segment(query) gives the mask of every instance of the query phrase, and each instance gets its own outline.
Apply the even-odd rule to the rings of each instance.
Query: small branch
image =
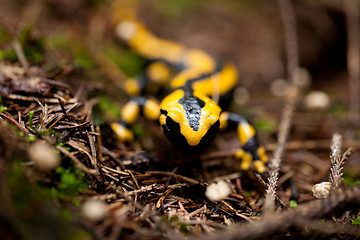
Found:
[[[98,171],[94,169],[90,169],[85,166],[81,161],[74,156],[74,155],[64,148],[58,145],[56,148],[58,150],[65,155],[65,156],[70,158],[75,164],[78,168],[88,174],[93,175],[97,175],[98,173]]]
[[[358,226],[354,225],[347,225],[339,223],[327,222],[322,222],[314,220],[300,219],[296,220],[295,225],[298,227],[304,228],[308,228],[314,231],[325,234],[329,235],[338,234],[345,234],[350,236],[354,236],[358,238],[360,237],[360,229]]]
[[[270,214],[262,219],[251,224],[246,224],[233,226],[225,231],[209,235],[196,236],[189,240],[223,240],[256,239],[263,239],[270,235],[287,231],[293,226],[297,226],[297,219],[303,219],[307,220],[318,219],[335,210],[339,211],[349,203],[360,203],[360,185],[356,187],[345,189],[335,189],[328,197],[320,200],[315,200],[288,211]],[[324,225],[326,228],[328,225]]]
[[[332,141],[330,158],[332,166],[330,170],[330,177],[329,177],[333,187],[339,187],[339,186],[342,181],[342,174],[343,176],[342,170],[344,162],[342,160],[341,156],[342,138],[340,134],[336,133],[334,133]]]
[[[29,135],[33,135],[25,128],[12,117],[6,114],[2,113],[0,113],[0,123],[1,121],[1,117],[2,117],[6,119],[12,123],[21,130],[24,134]]]
[[[296,29],[296,20],[292,5],[291,0],[278,0],[278,5],[281,13],[282,21],[284,28],[284,35],[286,48],[287,64],[288,80],[292,83],[288,91],[288,99],[283,111],[278,134],[278,140],[274,154],[272,159],[270,159],[269,166],[269,175],[266,192],[266,197],[264,207],[265,210],[273,209],[275,200],[278,177],[280,167],[288,136],[293,114],[299,93],[299,90],[295,80],[296,71],[298,68],[298,47]]]
[[[191,184],[199,184],[201,183],[197,180],[192,179],[181,175],[168,172],[156,171],[150,171],[146,172],[146,174],[153,175],[153,176],[157,175],[161,175],[173,177],[183,181],[185,181]]]
[[[21,63],[22,67],[26,70],[29,68],[29,64],[26,58],[22,47],[19,41],[17,40],[15,40],[12,44],[18,58],[20,63]]]
[[[358,112],[360,101],[359,93],[360,87],[359,89],[360,83],[359,79],[360,71],[360,58],[359,54],[360,48],[359,43],[360,39],[359,28],[359,5],[357,0],[344,0],[344,9],[346,17],[347,39],[347,65],[349,77],[349,114],[348,116],[349,126],[346,137],[348,139],[354,139],[354,133],[353,129],[357,126],[358,118]]]
[[[299,65],[298,43],[297,39],[296,24],[295,12],[294,12],[292,4],[293,0],[277,0],[277,1],[281,15],[282,23],[284,28],[285,50],[287,62],[287,68],[288,74],[292,77],[292,76]]]

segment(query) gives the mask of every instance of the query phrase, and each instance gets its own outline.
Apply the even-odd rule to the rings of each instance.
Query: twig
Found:
[[[192,179],[181,175],[168,172],[156,171],[149,171],[147,172],[146,173],[146,174],[155,175],[160,175],[169,176],[180,179],[181,180],[188,182],[192,184],[199,184],[201,183],[197,180]]]
[[[331,140],[309,140],[305,141],[288,141],[287,144],[286,149],[289,150],[300,150],[298,149],[305,150],[303,149],[311,150],[315,150],[328,149],[331,144]],[[347,148],[352,147],[356,149],[360,149],[360,141],[350,140],[343,140],[342,143],[344,148]],[[276,148],[276,144],[275,144],[270,143],[265,145],[265,147],[267,151],[271,151],[275,149]],[[225,155],[228,156],[230,155]]]
[[[341,156],[342,138],[340,134],[336,133],[333,136],[332,141],[330,158],[332,166],[330,170],[330,177],[329,177],[333,187],[337,187],[341,184],[342,180],[342,174],[343,176],[342,170],[344,162],[342,160]]]
[[[265,187],[267,187],[267,185],[263,179],[262,178],[260,174],[255,173],[255,176],[261,184]],[[279,205],[280,206],[282,207],[280,208],[287,209],[287,206],[283,203],[279,197],[275,195],[275,199],[276,201]]]
[[[101,134],[100,127],[98,126],[96,126],[96,133],[98,134],[97,139],[97,143],[98,157],[100,162],[103,163],[103,159],[102,144]]]
[[[96,175],[98,172],[98,171],[94,169],[90,169],[85,166],[81,161],[74,156],[74,155],[64,148],[58,145],[56,148],[58,150],[66,156],[70,158],[75,164],[79,169],[87,173],[92,175]]]
[[[347,66],[349,77],[349,110],[348,119],[349,123],[346,136],[347,139],[354,139],[354,127],[356,127],[358,122],[358,112],[360,101],[359,92],[360,88],[360,82],[359,78],[360,74],[360,58],[359,54],[360,48],[359,44],[360,38],[359,27],[359,5],[357,0],[344,0],[344,9],[346,17],[347,39]]]
[[[10,116],[6,115],[8,114],[0,113],[0,117],[6,118],[6,119],[12,123],[21,130],[24,134],[29,135],[33,135],[30,132],[14,119]]]
[[[358,226],[352,225],[347,225],[339,223],[326,222],[322,222],[300,218],[296,220],[295,225],[298,227],[305,228],[309,228],[314,231],[325,234],[329,235],[338,234],[345,234],[351,236],[360,237],[360,229]]]
[[[278,4],[280,9],[284,30],[285,43],[286,47],[287,65],[288,78],[291,83],[291,86],[288,93],[288,99],[283,111],[278,134],[278,142],[272,158],[269,163],[269,176],[267,185],[265,202],[264,206],[265,210],[273,209],[275,200],[278,177],[280,167],[284,150],[285,150],[293,113],[298,98],[299,90],[295,80],[296,69],[298,68],[298,47],[296,29],[296,24],[295,15],[292,6],[291,0],[278,0]]]
[[[18,58],[22,66],[25,70],[29,68],[29,64],[25,56],[24,52],[20,43],[18,40],[15,40],[12,44]]]
[[[14,100],[32,101],[36,101],[37,98],[35,97],[30,97],[14,94],[10,94],[6,96],[3,96],[3,98],[6,98]],[[40,97],[41,101],[48,103],[58,103],[58,99],[56,98],[41,98]],[[66,101],[67,104],[72,103],[77,103],[78,101],[78,99],[72,98]]]
[[[91,137],[88,131],[86,131],[86,135],[87,135],[90,147],[91,153],[91,163],[93,168],[97,168],[97,158],[96,149],[95,145],[94,138],[92,135]]]
[[[319,200],[315,200],[303,205],[285,212],[276,213],[266,216],[261,220],[250,224],[246,224],[239,226],[233,226],[227,230],[222,232],[209,235],[196,236],[189,240],[218,240],[261,239],[272,234],[278,233],[286,231],[291,227],[296,225],[298,219],[309,219],[307,220],[317,219],[327,214],[335,209],[338,211],[348,203],[360,203],[360,186],[347,189],[336,189],[326,198]]]

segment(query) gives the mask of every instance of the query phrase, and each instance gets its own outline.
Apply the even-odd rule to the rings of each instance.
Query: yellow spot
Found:
[[[184,95],[184,91],[179,89],[166,96],[162,101],[160,105],[160,109],[167,110],[163,108],[165,107],[176,106],[178,107],[179,105],[181,106],[178,102]]]
[[[243,149],[238,149],[235,154],[235,158],[238,159],[240,159],[244,156],[245,152]]]
[[[151,78],[150,79],[158,83],[163,85],[167,83],[169,81],[170,75],[170,70],[167,65],[161,62],[156,62],[149,65],[146,70],[147,71],[147,75]]]
[[[204,94],[210,97],[215,90],[219,92],[221,94],[225,94],[236,86],[238,79],[238,74],[235,66],[231,63],[226,63],[222,70],[218,73],[214,74],[208,78],[194,82],[193,87],[195,92],[196,91],[200,91]]]
[[[129,101],[131,102],[126,103],[123,108],[122,111],[121,115],[123,120],[129,124],[133,124],[139,115],[140,109],[140,108],[137,102],[133,101]]]
[[[177,63],[179,62],[184,51],[185,47],[175,42],[158,38],[149,31],[140,23],[134,20],[127,20],[126,22],[120,23],[116,30],[117,35],[121,38],[133,49],[138,53],[146,58],[153,59],[164,59],[172,63]],[[125,23],[125,25],[122,24]]]
[[[240,141],[243,146],[247,143],[249,139],[255,136],[255,130],[250,124],[246,123],[242,123],[238,126],[237,130]]]
[[[133,78],[131,78],[125,81],[125,83],[124,88],[127,93],[131,96],[138,96],[140,93],[140,82]]]
[[[185,65],[186,69],[182,71],[177,75],[173,79],[171,83],[171,88],[175,89],[184,85],[186,81],[197,77],[203,74],[208,74],[214,71],[216,66],[216,63],[212,57],[208,54],[201,50],[197,49],[189,49],[186,51],[184,51],[181,61]],[[202,92],[200,87],[198,90]]]
[[[258,173],[262,173],[265,172],[266,169],[264,164],[261,160],[257,160],[253,162],[255,168]]]
[[[171,88],[173,89],[181,87],[190,79],[196,78],[202,74],[206,73],[210,73],[209,72],[205,72],[201,69],[193,68],[189,68],[182,71],[173,78],[171,82]]]
[[[156,120],[158,119],[160,114],[160,110],[159,103],[152,99],[148,99],[145,103],[143,110],[145,117],[151,120]]]
[[[161,126],[166,124],[166,116],[163,114],[161,114],[159,118],[160,127]]]
[[[211,72],[215,69],[216,65],[214,58],[210,56],[210,55],[203,51],[198,49],[188,49],[185,53],[183,57],[183,60],[185,64],[188,68],[198,69],[203,71],[203,73],[207,73]]]
[[[257,151],[258,155],[260,159],[263,163],[267,163],[268,162],[268,158],[266,154],[265,148],[261,146],[260,146]]]
[[[227,128],[228,122],[229,113],[227,112],[223,112],[222,114],[221,112],[220,119],[220,129],[223,130]]]
[[[117,136],[120,142],[124,143],[125,142],[132,142],[134,137],[132,132],[128,129],[122,125],[118,123],[113,123],[111,124],[110,125],[111,128]]]
[[[253,157],[252,159],[252,155],[246,152],[244,152],[244,154],[241,159],[242,159],[241,165],[241,169],[246,171],[250,169],[251,164]]]

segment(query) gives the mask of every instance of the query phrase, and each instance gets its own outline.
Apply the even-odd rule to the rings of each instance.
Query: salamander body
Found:
[[[257,172],[264,173],[267,160],[264,148],[259,145],[256,136],[256,130],[245,118],[237,114],[226,112],[211,98],[218,95],[220,103],[229,98],[238,81],[238,71],[232,62],[223,62],[201,50],[193,48],[188,48],[178,43],[156,37],[142,24],[133,20],[120,22],[116,29],[116,35],[120,38],[132,49],[150,62],[144,73],[136,79],[132,77],[125,82],[125,90],[132,97],[124,106],[122,110],[122,118],[120,122],[111,124],[111,127],[121,142],[132,141],[134,137],[130,127],[141,113],[150,120],[158,120],[164,134],[171,143],[187,154],[201,151],[212,144],[220,129],[236,129],[242,146],[234,156],[242,159],[241,168],[246,171],[253,166]],[[160,103],[142,96],[147,90],[155,88],[156,89],[168,87],[171,91]]]

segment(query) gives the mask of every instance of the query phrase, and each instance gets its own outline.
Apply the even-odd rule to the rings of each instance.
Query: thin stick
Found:
[[[20,62],[22,66],[25,70],[29,68],[29,64],[26,58],[22,47],[19,41],[17,40],[15,40],[12,45],[13,45],[13,47]]]
[[[287,231],[289,229],[293,226],[296,226],[299,219],[311,220],[320,218],[332,211],[337,210],[337,212],[350,203],[360,203],[360,186],[347,189],[337,189],[328,196],[330,197],[319,200],[315,200],[285,212],[270,214],[262,219],[251,224],[246,224],[233,226],[224,231],[212,234],[193,237],[189,238],[189,240],[224,240],[257,239],[264,239],[264,237],[274,234]],[[323,225],[326,227],[329,225]],[[355,233],[356,236],[359,233]]]
[[[360,70],[360,59],[359,52],[360,48],[359,43],[360,39],[359,28],[359,5],[357,0],[344,0],[344,9],[346,17],[347,39],[347,66],[349,77],[349,113],[348,115],[349,127],[347,130],[346,139],[354,139],[354,133],[353,129],[357,126],[358,118],[358,112],[360,101],[359,93],[360,87],[359,89],[360,84],[359,80]]]
[[[98,174],[98,171],[94,169],[90,169],[88,168],[78,159],[71,153],[64,148],[60,146],[56,146],[57,151],[58,150],[66,156],[70,158],[75,164],[78,168],[86,173],[91,174],[89,175],[94,175]]]
[[[175,178],[179,178],[177,179],[182,180],[188,182],[192,184],[199,184],[201,183],[197,180],[192,179],[181,175],[168,172],[156,171],[149,171],[147,172],[146,173],[146,174],[155,175],[159,175],[170,176]]]
[[[274,208],[274,205],[279,171],[284,151],[286,147],[286,143],[292,119],[293,112],[297,101],[299,92],[298,87],[295,82],[295,75],[298,68],[298,47],[296,29],[296,22],[291,0],[278,0],[278,5],[281,13],[282,21],[284,28],[284,33],[287,61],[287,66],[288,78],[291,83],[291,86],[288,93],[288,99],[283,111],[278,134],[278,142],[272,159],[270,159],[269,166],[269,175],[266,192],[266,197],[264,207],[266,211]]]
[[[29,135],[33,135],[30,132],[14,119],[13,118],[13,117],[6,115],[8,114],[0,113],[0,117],[1,117],[5,118],[6,119],[12,123],[21,130],[24,134]],[[0,118],[0,122],[1,122],[1,118]]]
[[[330,177],[329,177],[333,187],[338,187],[342,181],[342,168],[343,164],[341,156],[342,138],[340,134],[336,133],[335,133],[332,139],[331,151],[330,158],[332,166],[330,170]]]

